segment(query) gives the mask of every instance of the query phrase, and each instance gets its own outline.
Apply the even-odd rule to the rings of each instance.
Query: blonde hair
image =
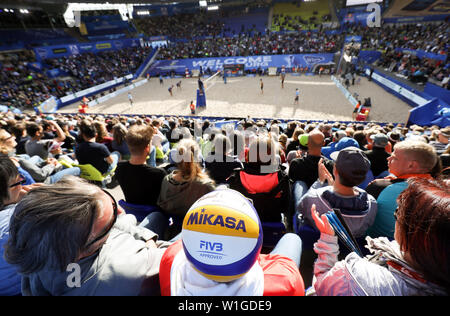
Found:
[[[286,144],[288,139],[287,135],[283,133],[284,134],[279,135],[278,141],[281,143]]]
[[[188,182],[192,182],[199,179],[209,179],[208,174],[204,172],[199,163],[200,159],[200,149],[198,143],[191,139],[182,139],[178,144],[176,148],[178,159],[176,159],[177,168],[180,175],[183,180]]]
[[[3,154],[8,155],[11,151],[12,149],[8,146],[7,146],[5,142],[6,138],[6,135],[7,131],[3,129],[0,129],[0,153]]]
[[[438,162],[439,158],[433,146],[430,145],[421,141],[410,140],[406,140],[395,144],[395,151],[403,151],[407,156],[409,160],[417,162],[422,170],[421,171],[427,172],[431,172]]]
[[[118,123],[114,125],[112,130],[113,132],[113,139],[118,143],[116,144],[120,145],[125,141],[125,137],[127,133],[127,129],[124,124]]]

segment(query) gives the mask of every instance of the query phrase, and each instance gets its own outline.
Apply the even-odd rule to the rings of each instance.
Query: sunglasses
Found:
[[[111,222],[104,231],[104,232],[97,237],[93,240],[88,243],[85,247],[88,248],[97,242],[102,239],[107,235],[109,234],[117,219],[118,215],[118,208],[117,203],[114,197],[107,191],[102,189],[102,191],[110,197],[112,201],[113,209],[113,219]]]
[[[11,188],[21,185],[24,185],[26,182],[26,178],[25,180],[22,176],[21,179],[21,180],[9,186]]]
[[[395,210],[393,215],[396,222],[398,219],[397,215],[398,211],[398,206]]]

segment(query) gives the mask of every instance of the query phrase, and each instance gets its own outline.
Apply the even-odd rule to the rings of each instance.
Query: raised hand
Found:
[[[330,224],[329,223],[327,218],[325,214],[319,215],[319,214],[316,210],[316,206],[314,203],[311,208],[311,215],[319,231],[322,233],[330,235],[335,235],[334,230]]]

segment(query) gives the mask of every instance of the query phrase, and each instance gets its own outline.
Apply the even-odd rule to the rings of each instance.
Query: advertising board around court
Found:
[[[382,75],[380,73],[374,72],[372,75],[372,79],[385,89],[389,91],[393,94],[404,99],[407,103],[413,106],[420,106],[426,104],[429,100],[420,95],[416,92],[412,91],[413,89],[405,85],[401,85],[397,82],[393,81],[393,80]],[[367,68],[365,72],[368,77],[370,74],[370,70]]]
[[[223,68],[225,72],[235,75],[241,75],[241,77],[244,73],[245,64],[230,64],[228,65],[224,65]]]
[[[208,68],[212,71],[222,70],[229,65],[244,65],[244,70],[251,70],[260,68],[264,70],[270,67],[275,67],[280,68],[284,66],[288,69],[295,67],[308,67],[309,70],[314,71],[315,68],[321,65],[328,65],[333,63],[334,54],[329,53],[323,54],[304,54],[282,55],[268,55],[246,56],[223,57],[167,60],[158,60],[146,71],[152,76],[156,76],[160,74],[184,74],[187,67],[191,71],[200,69],[201,66],[204,72]]]

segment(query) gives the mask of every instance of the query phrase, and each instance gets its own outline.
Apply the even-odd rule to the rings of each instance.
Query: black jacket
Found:
[[[365,151],[365,153],[369,160],[371,164],[371,169],[374,177],[376,177],[384,171],[388,170],[388,164],[387,160],[390,156],[390,154],[386,152],[384,148],[375,147],[374,146],[372,150]]]
[[[316,156],[306,155],[305,157],[293,159],[290,164],[289,169],[289,177],[293,182],[298,181],[302,181],[307,184],[308,188],[318,179],[318,162],[323,157],[325,166],[330,172],[332,174],[334,162],[330,160],[323,156]]]
[[[280,222],[282,212],[287,217],[288,229],[291,227],[293,218],[290,210],[291,188],[289,179],[287,175],[284,171],[280,170],[270,173],[265,173],[261,172],[261,165],[249,164],[245,163],[243,169],[236,170],[230,177],[227,182],[232,190],[234,189],[253,201],[253,204],[260,218],[261,222]]]

